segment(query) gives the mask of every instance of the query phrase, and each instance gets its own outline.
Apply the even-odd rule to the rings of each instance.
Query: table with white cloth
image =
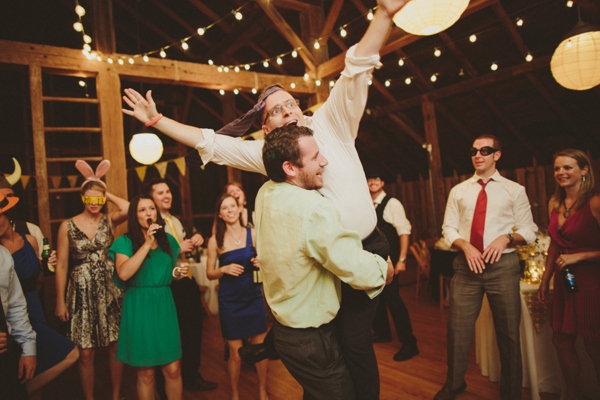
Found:
[[[218,290],[219,280],[209,280],[206,275],[206,271],[207,267],[206,262],[206,255],[203,254],[200,258],[200,262],[194,263],[191,264],[192,272],[195,279],[201,290],[203,298],[211,314],[216,315],[218,314]]]
[[[523,370],[523,387],[531,388],[531,400],[540,400],[540,393],[564,394],[564,382],[558,361],[555,348],[552,342],[552,330],[549,324],[550,316],[550,309],[537,300],[537,291],[539,284],[533,284],[521,282],[521,312],[520,335]],[[476,349],[476,362],[480,366],[482,375],[489,377],[490,381],[497,382],[500,378],[500,360],[493,320],[487,297],[485,295],[481,311],[476,323],[475,333]],[[582,339],[578,337],[576,346],[581,366],[579,389],[581,393],[592,399],[600,399],[600,390],[596,381],[595,371],[591,360],[585,351]]]

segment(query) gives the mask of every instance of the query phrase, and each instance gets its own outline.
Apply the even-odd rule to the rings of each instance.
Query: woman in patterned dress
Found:
[[[108,255],[108,250],[114,240],[113,229],[126,220],[129,202],[108,192],[97,171],[93,176],[83,174],[87,179],[82,185],[81,194],[84,205],[84,211],[61,224],[58,233],[56,280],[57,301],[55,314],[64,322],[71,320],[70,329],[67,335],[80,348],[79,373],[85,398],[89,400],[94,399],[94,364],[95,348],[109,346],[110,366],[113,389],[112,396],[114,400],[119,398],[123,364],[116,361],[115,357],[121,314],[123,293],[114,284],[112,278],[114,263]],[[108,214],[101,213],[106,200],[113,203],[118,209]]]

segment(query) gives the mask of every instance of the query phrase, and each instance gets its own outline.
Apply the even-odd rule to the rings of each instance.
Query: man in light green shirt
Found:
[[[343,360],[335,329],[335,318],[340,307],[341,295],[340,279],[356,289],[363,290],[372,298],[381,292],[387,279],[393,276],[393,267],[380,257],[363,250],[359,234],[342,228],[339,214],[331,202],[316,191],[323,186],[323,171],[327,164],[309,128],[292,125],[276,129],[266,137],[263,149],[263,161],[270,180],[260,189],[256,199],[257,247],[263,278],[265,296],[276,319],[274,326],[275,347],[286,367],[303,388],[308,398],[337,399],[354,399],[354,392],[351,378]]]

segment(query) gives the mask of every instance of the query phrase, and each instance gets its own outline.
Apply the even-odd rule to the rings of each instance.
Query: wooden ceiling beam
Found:
[[[135,81],[153,82],[163,84],[173,84],[217,90],[222,89],[230,91],[236,88],[242,91],[250,92],[254,88],[271,86],[278,83],[290,88],[291,83],[295,83],[296,87],[290,92],[301,94],[315,94],[316,88],[312,80],[305,80],[298,76],[286,76],[241,70],[240,72],[218,73],[216,67],[198,63],[186,62],[151,57],[148,62],[125,63],[121,65],[115,63],[109,64],[105,61],[88,60],[79,50],[27,43],[0,40],[0,63],[23,65],[37,64],[45,68],[56,69],[67,74],[70,70],[74,76],[87,76],[102,70],[114,70],[124,79]],[[114,59],[129,57],[129,55],[113,54],[102,56],[106,59],[109,55]]]
[[[307,49],[306,45],[298,36],[281,15],[270,2],[269,0],[256,0],[267,16],[272,20],[277,29],[283,36],[298,52],[307,67],[309,71],[316,71],[317,64],[312,54]]]
[[[501,4],[497,3],[492,6],[492,9],[503,25],[509,36],[515,45],[522,54],[524,60],[525,56],[530,52],[529,48],[525,43],[522,37],[518,31],[514,22],[509,16]]]
[[[548,55],[535,59],[531,62],[527,62],[511,67],[476,77],[471,79],[435,90],[424,94],[433,100],[437,100],[476,90],[478,88],[509,80],[519,75],[525,74],[543,68],[548,68],[551,56]],[[420,105],[422,95],[418,95],[411,98],[397,102],[372,111],[377,118],[388,113],[393,112]]]
[[[320,37],[324,37],[326,35],[330,35],[339,16],[344,0],[334,0],[332,5],[326,18],[320,33]]]

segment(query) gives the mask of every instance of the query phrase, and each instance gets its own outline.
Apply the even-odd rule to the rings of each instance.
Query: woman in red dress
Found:
[[[550,221],[548,229],[551,239],[545,270],[538,293],[539,300],[544,303],[548,302],[549,282],[554,273],[554,288],[552,298],[552,317],[553,341],[566,384],[566,399],[576,399],[578,378],[580,373],[580,364],[575,347],[575,340],[579,334],[584,340],[586,350],[593,362],[597,378],[600,383],[600,195],[596,193],[594,178],[589,159],[583,151],[572,149],[566,149],[554,154],[554,175],[557,185],[555,194],[551,198],[549,204]],[[579,290],[575,293],[566,291],[560,270],[568,266],[573,271]]]

